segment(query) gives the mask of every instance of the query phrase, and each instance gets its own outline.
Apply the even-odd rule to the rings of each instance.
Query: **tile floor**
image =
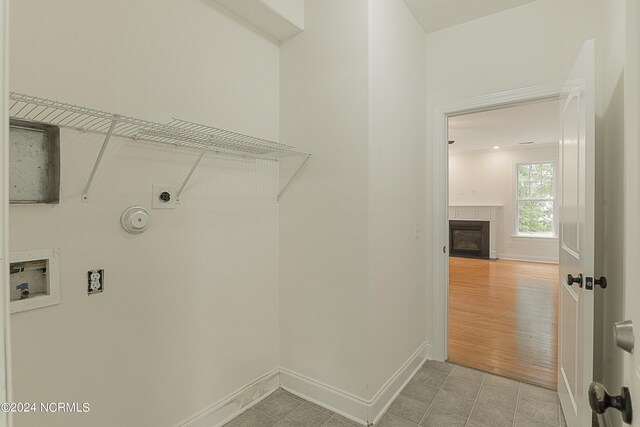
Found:
[[[557,395],[554,391],[533,386],[453,364],[427,361],[407,385],[376,426],[385,427],[557,427],[565,426]],[[350,427],[358,424],[317,405],[303,400],[280,389],[226,425],[226,427]]]
[[[315,404],[306,401],[282,389],[278,389],[264,400],[225,425],[225,427],[321,427],[346,427],[361,426],[354,422]]]

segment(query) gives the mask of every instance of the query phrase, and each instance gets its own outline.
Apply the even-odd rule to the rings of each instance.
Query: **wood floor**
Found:
[[[450,257],[449,313],[449,361],[555,390],[557,383],[557,327],[558,265],[504,260],[492,261]]]

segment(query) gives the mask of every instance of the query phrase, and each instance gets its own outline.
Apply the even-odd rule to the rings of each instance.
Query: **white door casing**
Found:
[[[560,269],[558,353],[558,391],[568,427],[583,427],[591,424],[591,410],[589,406],[587,392],[593,377],[593,347],[594,291],[587,289],[586,277],[594,277],[595,173],[595,80],[594,41],[589,39],[584,45],[565,84],[560,115],[561,127],[559,177],[561,192],[559,207],[559,221]],[[578,278],[582,274],[582,282],[568,283],[568,275]]]
[[[8,219],[8,197],[9,192],[8,175],[8,139],[9,131],[8,108],[9,82],[8,77],[9,45],[8,41],[9,33],[9,9],[8,0],[0,0],[0,276],[1,280],[0,293],[0,403],[9,401],[11,397],[10,388],[10,350],[9,327],[9,308]],[[0,411],[0,427],[6,427],[11,425],[10,413]]]
[[[640,6],[636,0],[627,0],[626,5],[626,27],[627,35],[626,58],[624,74],[624,104],[625,178],[625,262],[624,287],[625,313],[624,318],[632,321],[635,329],[635,350],[633,354],[625,354],[625,362],[623,374],[623,383],[630,389],[634,414],[632,425],[640,426],[640,357],[638,345],[640,333],[640,283],[638,279],[640,272],[640,218],[638,214],[640,207],[640,175],[638,168],[640,161]],[[620,390],[608,390],[613,394],[618,394]],[[605,329],[605,333],[612,332]]]
[[[448,288],[449,282],[448,271],[449,265],[448,246],[449,242],[448,227],[449,212],[448,195],[448,117],[510,106],[528,102],[552,99],[558,99],[564,86],[560,81],[541,85],[516,89],[483,95],[477,97],[453,101],[437,105],[433,112],[434,134],[433,154],[430,160],[432,165],[433,177],[433,193],[432,198],[434,203],[432,220],[433,232],[433,268],[431,272],[433,279],[433,297],[426,303],[432,306],[433,314],[431,321],[433,326],[432,347],[432,357],[437,360],[444,361],[448,356],[447,342],[448,330]],[[427,324],[427,330],[431,329],[431,324]]]

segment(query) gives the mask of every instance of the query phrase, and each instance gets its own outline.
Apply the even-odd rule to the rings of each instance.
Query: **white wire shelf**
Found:
[[[204,156],[209,153],[218,155],[247,158],[277,160],[284,157],[297,156],[305,158],[300,167],[304,165],[311,155],[297,150],[292,146],[264,139],[175,118],[168,123],[164,124],[52,100],[15,92],[10,92],[9,114],[11,118],[38,122],[95,133],[106,135],[101,149],[82,196],[85,202],[88,198],[88,192],[111,136],[130,138],[137,140],[166,144],[198,150],[200,154],[178,192],[178,198]],[[278,196],[287,188],[289,181]]]
[[[111,135],[198,149],[206,149],[214,153],[245,157],[275,159],[290,156],[310,156],[309,154],[296,151],[295,147],[264,139],[183,120],[175,119],[166,124],[158,123],[128,116],[84,107],[19,93],[11,92],[9,113],[12,118],[39,122],[91,132],[106,134],[115,119],[116,123]]]

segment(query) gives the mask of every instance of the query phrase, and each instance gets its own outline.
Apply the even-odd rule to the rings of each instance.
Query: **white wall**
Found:
[[[300,146],[313,153],[313,157],[281,201],[280,231],[281,361],[283,367],[353,395],[366,404],[423,344],[425,335],[425,241],[423,236],[415,237],[415,222],[421,223],[421,234],[424,230],[425,204],[425,35],[402,1],[382,0],[359,2],[318,0],[306,2],[305,32],[281,46],[281,132],[283,139],[301,140]]]
[[[304,0],[261,0],[277,11],[284,17],[300,29],[304,29]]]
[[[304,0],[206,0],[207,2],[214,1],[226,8],[233,16],[249,28],[259,32],[263,36],[277,43],[295,36],[304,29]]]
[[[317,0],[305,2],[305,31],[281,46],[281,83],[280,130],[283,141],[299,141],[299,148],[313,153],[313,158],[280,200],[280,360],[283,367],[357,396],[366,395],[368,301],[367,296],[368,264],[368,167],[368,23],[369,5],[366,1]]]
[[[450,101],[467,99],[476,96],[564,80],[570,69],[580,48],[586,39],[595,38],[599,46],[602,23],[601,0],[538,0],[529,4],[447,29],[432,33],[427,36],[427,117],[428,124],[427,147],[445,141],[433,141],[433,111],[435,106]],[[427,323],[427,337],[430,342],[432,335],[432,322]],[[437,254],[433,254],[430,246],[426,257],[429,263]],[[427,288],[427,299],[432,302],[432,285]],[[428,187],[427,200],[432,198],[433,188]],[[428,210],[427,224],[432,221],[432,212]],[[428,153],[428,165],[432,164],[432,155]],[[429,264],[428,271],[433,271]]]
[[[504,147],[498,150],[487,150],[449,153],[449,199],[451,205],[479,205],[488,204],[503,205],[499,211],[496,248],[498,257],[533,261],[558,262],[558,238],[516,237],[515,182],[516,177],[515,172],[516,165],[523,162],[558,161],[558,146],[543,145],[535,148],[514,148]]]
[[[425,309],[426,261],[424,231],[426,180],[425,155],[426,125],[425,78],[426,69],[425,34],[403,1],[373,0],[370,4],[369,45],[369,284],[369,347],[370,363],[367,398],[371,398],[425,341]],[[419,229],[416,237],[416,222]]]
[[[93,185],[88,203],[80,203],[80,194],[101,144],[100,136],[62,130],[62,201],[58,206],[11,206],[11,250],[58,247],[61,255],[61,305],[12,315],[14,401],[90,402],[91,413],[80,415],[16,415],[15,426],[176,426],[261,375],[278,366],[278,208],[275,202],[278,174],[275,163],[206,158],[183,193],[182,204],[177,210],[152,210],[151,228],[138,237],[126,234],[119,225],[120,213],[134,203],[151,208],[151,184],[179,185],[197,155],[169,147],[154,147],[116,138],[109,147]],[[11,4],[11,89],[163,122],[175,116],[270,138],[279,137],[279,48],[239,24],[206,1],[175,2],[167,0],[91,2],[64,0],[49,2],[26,0]],[[89,297],[86,293],[86,271],[98,267],[106,269],[105,293]]]

